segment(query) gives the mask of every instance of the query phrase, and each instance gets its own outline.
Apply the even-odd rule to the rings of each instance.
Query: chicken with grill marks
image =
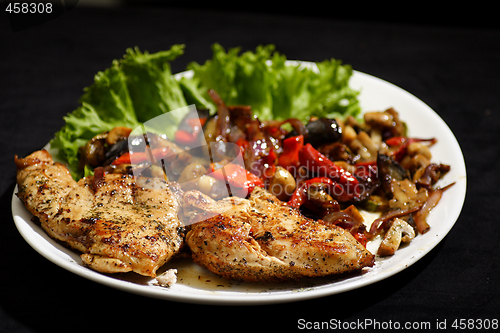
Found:
[[[304,217],[297,209],[290,207],[265,190],[256,187],[248,199],[230,197],[216,201],[198,191],[189,191],[184,194],[183,207],[186,223],[192,223],[186,237],[186,242],[190,249],[195,262],[213,272],[226,278],[249,282],[295,280],[305,277],[315,277],[357,271],[374,264],[374,256],[347,231],[339,227]]]
[[[106,273],[115,273],[132,271],[142,275],[155,277],[157,269],[180,252],[183,242],[183,227],[178,217],[182,192],[177,184],[165,182],[156,178],[139,178],[135,180],[132,176],[113,174],[105,174],[98,178],[86,177],[77,182],[73,180],[67,168],[63,165],[53,161],[52,157],[45,149],[33,153],[25,158],[15,158],[17,169],[18,196],[30,212],[40,220],[42,228],[52,237],[83,253],[81,257],[83,263],[95,270]]]

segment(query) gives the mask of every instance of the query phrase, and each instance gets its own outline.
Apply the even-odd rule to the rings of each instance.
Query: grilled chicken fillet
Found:
[[[350,233],[339,227],[327,224],[304,217],[299,211],[280,201],[266,190],[256,187],[248,199],[232,197],[216,201],[197,191],[189,191],[184,194],[183,208],[185,216],[195,222],[186,236],[186,242],[191,250],[194,261],[213,272],[226,278],[250,282],[259,281],[278,281],[330,275],[355,271],[374,264],[374,256],[353,237]]]
[[[17,169],[18,196],[30,212],[39,219],[43,228],[51,237],[64,242],[74,249],[82,252],[81,258],[84,263],[95,270],[106,273],[112,273],[133,271],[142,275],[155,277],[157,269],[179,252],[183,243],[182,226],[177,216],[180,206],[178,199],[182,194],[177,185],[164,182],[156,178],[135,180],[130,176],[114,174],[107,174],[98,179],[87,177],[75,182],[65,166],[54,161],[48,151],[42,150],[33,153],[25,158],[15,158]]]

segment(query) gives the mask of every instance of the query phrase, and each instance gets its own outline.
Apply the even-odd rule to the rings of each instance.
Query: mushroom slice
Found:
[[[412,226],[403,220],[398,218],[396,218],[387,232],[382,242],[379,247],[378,251],[378,255],[382,256],[386,256],[393,255],[399,247],[401,242],[410,242],[415,236],[415,232]]]

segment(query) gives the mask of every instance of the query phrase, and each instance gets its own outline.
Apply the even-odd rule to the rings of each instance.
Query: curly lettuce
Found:
[[[251,105],[254,113],[262,120],[296,118],[306,121],[312,116],[323,117],[345,117],[349,115],[358,116],[361,111],[357,97],[359,92],[350,88],[349,80],[353,73],[351,66],[342,64],[340,60],[330,59],[310,66],[299,63],[288,62],[285,56],[275,51],[274,45],[258,46],[254,52],[248,51],[240,54],[240,48],[232,48],[227,51],[219,44],[212,45],[213,57],[202,65],[194,62],[188,65],[188,69],[192,69],[200,91],[205,92],[209,89],[214,89],[228,105],[236,104]]]
[[[188,106],[178,80],[173,79],[169,63],[184,53],[184,45],[175,45],[168,50],[151,54],[147,52],[142,53],[138,48],[127,49],[123,59],[113,61],[111,67],[95,75],[93,84],[84,89],[84,93],[79,101],[80,106],[75,110],[64,117],[65,124],[50,143],[51,147],[59,150],[59,158],[67,162],[74,178],[78,179],[83,175],[79,167],[78,149],[97,134],[111,130],[114,126],[126,126],[134,128],[150,119],[169,111]],[[172,135],[181,119],[177,119],[177,123],[173,122],[164,132]]]

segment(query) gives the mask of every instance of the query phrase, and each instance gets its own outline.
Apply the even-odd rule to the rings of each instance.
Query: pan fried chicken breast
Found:
[[[278,281],[330,275],[355,271],[374,264],[374,256],[348,232],[339,227],[322,223],[305,217],[297,210],[280,201],[266,190],[256,187],[248,199],[232,197],[216,201],[197,191],[186,192],[184,196],[184,213],[188,220],[195,221],[186,237],[186,242],[191,250],[194,261],[213,272],[226,278],[250,282],[259,281]]]
[[[99,272],[112,273],[133,271],[142,275],[155,277],[157,269],[179,252],[183,243],[182,226],[177,216],[180,206],[178,199],[182,193],[177,186],[155,178],[147,179],[138,178],[136,182],[132,176],[113,174],[107,174],[98,179],[89,176],[75,183],[65,165],[54,162],[48,151],[42,150],[33,153],[25,158],[15,158],[17,169],[18,196],[30,212],[40,220],[42,228],[52,237],[83,253],[81,257],[83,263]]]

